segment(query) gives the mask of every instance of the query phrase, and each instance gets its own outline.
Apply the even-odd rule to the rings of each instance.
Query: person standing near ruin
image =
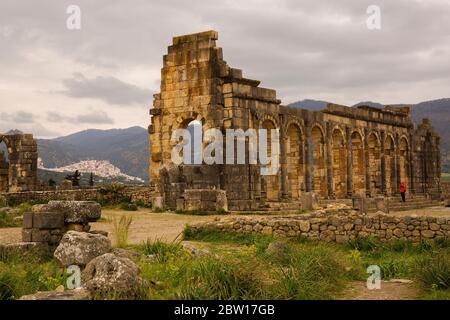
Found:
[[[406,201],[406,196],[405,198],[406,192],[406,187],[404,182],[401,182],[400,185],[400,192],[403,203],[404,202]]]

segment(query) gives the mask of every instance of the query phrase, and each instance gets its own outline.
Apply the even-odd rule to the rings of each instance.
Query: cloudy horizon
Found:
[[[373,101],[385,104],[413,103],[450,97],[450,32],[450,0],[389,0],[302,1],[286,0],[216,1],[196,0],[192,1],[142,0],[125,1],[105,0],[40,1],[18,0],[0,2],[0,132],[16,129],[32,133],[37,137],[46,138],[60,136],[91,128],[102,129],[138,126],[146,127],[150,120],[148,113],[154,94],[159,91],[160,73],[162,59],[173,36],[211,30],[219,31],[218,46],[223,48],[224,58],[231,67],[242,69],[245,77],[260,80],[262,87],[276,89],[278,97],[285,104],[305,99],[323,100],[351,106],[361,101]],[[66,10],[69,5],[78,5],[81,10],[81,30],[67,30],[66,23],[68,16]],[[366,10],[369,5],[378,5],[381,10],[381,30],[369,30],[365,24],[368,17]]]

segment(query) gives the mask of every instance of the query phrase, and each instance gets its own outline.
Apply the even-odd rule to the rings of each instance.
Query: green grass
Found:
[[[450,173],[442,173],[441,176],[441,181],[444,182],[450,182]]]
[[[21,296],[34,293],[38,291],[47,291],[56,289],[60,285],[64,285],[66,281],[66,277],[62,274],[57,262],[49,254],[39,258],[31,254],[26,254],[10,253],[0,255],[0,300],[11,300],[20,298]]]

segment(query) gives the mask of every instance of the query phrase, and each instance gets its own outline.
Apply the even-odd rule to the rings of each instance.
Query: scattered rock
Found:
[[[107,253],[94,259],[87,264],[85,269],[82,273],[82,278],[83,288],[87,289],[94,297],[121,299],[139,299],[148,287],[145,281],[139,277],[140,270],[130,259],[116,256],[111,253]]]
[[[141,257],[141,253],[132,250],[120,248],[114,248],[112,251],[112,252],[115,256],[123,258],[127,258],[131,260],[135,259],[139,259]]]
[[[210,253],[208,250],[204,249],[199,249],[190,244],[186,243],[183,243],[182,246],[184,249],[188,251],[191,255],[195,257],[199,257],[203,256],[210,255]]]
[[[60,286],[56,290],[52,291],[43,292],[39,292],[32,294],[23,296],[18,300],[90,300],[91,296],[88,290],[82,288],[71,290],[64,291],[64,287]]]
[[[11,216],[15,216],[20,215],[20,210],[15,208],[5,207],[1,208],[0,209],[0,214],[5,214]]]
[[[64,266],[77,265],[81,267],[87,265],[91,260],[108,252],[111,250],[111,241],[106,237],[102,235],[83,232],[69,231],[63,237],[59,245],[55,250],[54,255]]]
[[[108,237],[109,233],[107,231],[97,230],[91,230],[93,231],[89,231],[89,233],[93,234],[97,234],[104,235],[102,236]]]
[[[274,241],[269,244],[266,250],[267,254],[273,257],[277,260],[283,260],[286,258],[287,254],[287,246],[285,242],[279,241]]]
[[[391,279],[387,282],[396,283],[401,283],[408,284],[413,283],[413,280],[405,279]]]

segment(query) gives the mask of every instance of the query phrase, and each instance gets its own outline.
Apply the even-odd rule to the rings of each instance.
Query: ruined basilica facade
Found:
[[[223,59],[222,49],[216,46],[217,32],[209,31],[196,34],[174,37],[173,42],[163,60],[160,93],[154,95],[154,102],[150,112],[152,119],[149,127],[150,147],[150,185],[154,202],[168,208],[186,208],[186,203],[194,204],[189,208],[202,207],[202,190],[216,190],[227,197],[228,208],[232,210],[254,210],[274,202],[300,202],[303,194],[314,191],[322,199],[335,199],[359,197],[397,196],[400,182],[405,182],[408,195],[423,194],[438,198],[440,194],[440,139],[426,118],[418,126],[412,123],[409,106],[386,106],[382,109],[365,106],[354,108],[333,104],[320,111],[310,111],[282,105],[274,90],[259,87],[260,81],[244,78],[241,70],[230,68]],[[185,128],[194,120],[199,121],[203,129],[218,128],[225,134],[225,129],[247,129],[251,128],[280,129],[280,169],[276,175],[267,176],[261,175],[260,164],[174,165],[171,159],[171,153],[176,142],[170,140],[174,129]]]

